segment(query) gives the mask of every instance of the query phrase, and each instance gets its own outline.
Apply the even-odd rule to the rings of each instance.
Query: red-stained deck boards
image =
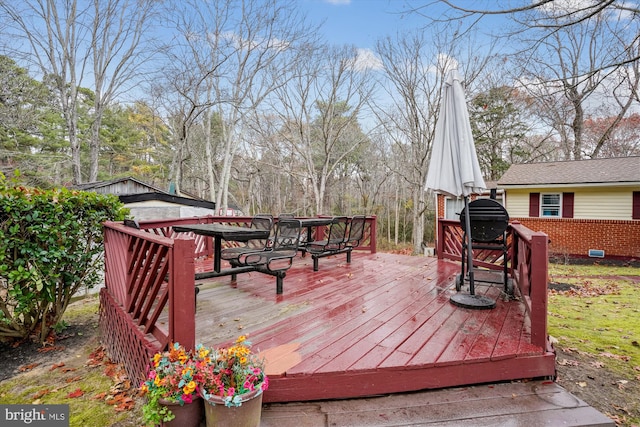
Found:
[[[282,402],[370,396],[376,394],[551,376],[555,373],[555,359],[552,353],[531,344],[529,317],[522,302],[517,299],[503,299],[501,284],[476,285],[476,292],[496,299],[496,308],[491,310],[472,310],[455,306],[448,299],[456,293],[454,280],[460,269],[459,263],[427,257],[354,252],[349,265],[344,254],[323,258],[316,273],[310,257],[297,257],[284,280],[284,294],[276,295],[274,277],[255,272],[239,275],[234,285],[228,277],[198,283],[203,288],[198,297],[197,323],[206,327],[198,329],[196,341],[212,346],[227,345],[240,334],[246,334],[255,347],[266,356],[271,385],[264,395],[264,402]]]

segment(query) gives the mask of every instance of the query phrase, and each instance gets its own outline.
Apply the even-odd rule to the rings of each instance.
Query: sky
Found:
[[[307,16],[310,21],[315,24],[322,24],[320,37],[325,41],[337,45],[353,45],[360,50],[359,60],[368,67],[378,68],[380,64],[373,54],[377,40],[389,36],[394,39],[398,34],[427,27],[432,21],[414,10],[417,7],[429,7],[422,12],[429,13],[429,17],[438,18],[452,12],[447,6],[434,0],[297,0],[297,5]],[[498,28],[504,28],[507,19],[500,14],[482,18],[475,37],[480,37]],[[489,1],[489,6],[485,3],[479,3],[490,9],[495,6],[492,0],[481,0],[484,2]],[[486,46],[490,45],[489,38],[486,38]],[[477,46],[482,47],[482,38]],[[362,50],[366,50],[364,57]]]
[[[425,18],[415,14],[402,13],[408,9],[405,0],[299,0],[298,6],[307,13],[309,19],[316,23],[324,22],[323,29],[323,39],[334,44],[352,44],[359,48],[373,49],[377,39],[387,36],[393,36],[399,31],[416,28],[426,24]]]

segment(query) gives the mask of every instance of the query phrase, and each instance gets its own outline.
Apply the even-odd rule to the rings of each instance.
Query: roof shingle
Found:
[[[522,164],[513,164],[498,181],[498,185],[524,185],[575,184],[620,183],[640,182],[640,156],[599,159]]]

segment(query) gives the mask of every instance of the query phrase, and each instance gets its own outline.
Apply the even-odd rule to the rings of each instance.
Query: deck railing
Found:
[[[548,277],[548,236],[541,232],[534,232],[515,221],[510,223],[507,232],[507,257],[505,261],[502,250],[473,250],[474,266],[494,270],[503,270],[504,262],[508,262],[508,271],[522,298],[531,320],[531,343],[546,349],[547,342],[547,299]],[[464,234],[459,221],[438,219],[438,237],[436,251],[439,258],[460,261],[462,252],[462,240]]]
[[[172,226],[176,225],[216,223],[241,226],[251,223],[251,216],[205,216],[198,217],[163,220],[150,220],[139,223],[140,229],[162,236],[172,238],[177,234],[172,231]],[[376,216],[367,216],[365,226],[364,237],[357,249],[376,253],[376,225],[377,223]],[[201,257],[212,256],[213,252],[213,245],[211,237],[200,235],[193,235],[196,246],[195,254],[196,258]]]
[[[103,342],[115,362],[124,364],[131,378],[141,378],[146,371],[149,358],[153,353],[166,348],[169,343],[178,342],[188,348],[195,346],[195,258],[212,254],[212,240],[203,236],[175,235],[170,227],[179,224],[214,222],[240,224],[249,222],[251,217],[200,217],[180,219],[142,222],[139,229],[112,222],[104,223],[105,245],[105,286],[100,293],[100,322]],[[515,221],[509,227],[509,271],[524,301],[531,320],[531,339],[533,344],[546,349],[547,268],[548,240],[544,233],[535,233]],[[438,257],[460,261],[462,231],[458,221],[440,220],[438,234]],[[478,264],[492,269],[502,269],[503,256],[500,250],[498,254],[483,250],[473,254],[478,258]],[[358,250],[366,249],[375,254],[375,217],[367,217],[366,240]]]
[[[137,224],[139,228],[127,226],[122,223],[108,222],[104,223],[105,251],[105,286],[100,293],[100,325],[103,343],[108,350],[112,360],[125,366],[130,377],[139,379],[145,374],[149,359],[155,352],[165,349],[171,342],[178,342],[188,349],[195,347],[195,259],[213,255],[212,237],[173,233],[172,226],[181,224],[220,223],[242,225],[250,222],[252,217],[221,217],[207,216],[178,219],[145,221]],[[376,217],[367,217],[365,236],[358,250],[376,251]],[[159,322],[160,317],[169,319],[167,323]]]
[[[195,332],[194,239],[177,236],[170,238],[126,226],[121,223],[106,222],[104,226],[105,248],[105,286],[100,292],[100,325],[103,342],[115,362],[124,364],[131,378],[139,378],[145,373],[150,356],[157,351],[166,348],[170,342],[178,342],[191,349],[195,344]],[[165,325],[157,321],[161,315],[169,319]]]

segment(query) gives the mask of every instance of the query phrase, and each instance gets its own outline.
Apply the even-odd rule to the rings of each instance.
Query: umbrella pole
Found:
[[[470,284],[470,294],[458,293],[455,294],[450,297],[450,301],[455,305],[460,307],[472,309],[493,309],[496,305],[496,301],[488,297],[479,295],[475,295],[474,281],[472,243],[471,226],[468,196],[465,196],[465,222],[467,239],[467,254],[468,258],[467,272]]]
[[[472,240],[470,219],[469,202],[469,197],[465,195],[464,199],[465,203],[465,213],[466,211],[465,220],[467,240],[467,272],[469,280],[470,288],[470,295],[475,295],[473,264]]]

